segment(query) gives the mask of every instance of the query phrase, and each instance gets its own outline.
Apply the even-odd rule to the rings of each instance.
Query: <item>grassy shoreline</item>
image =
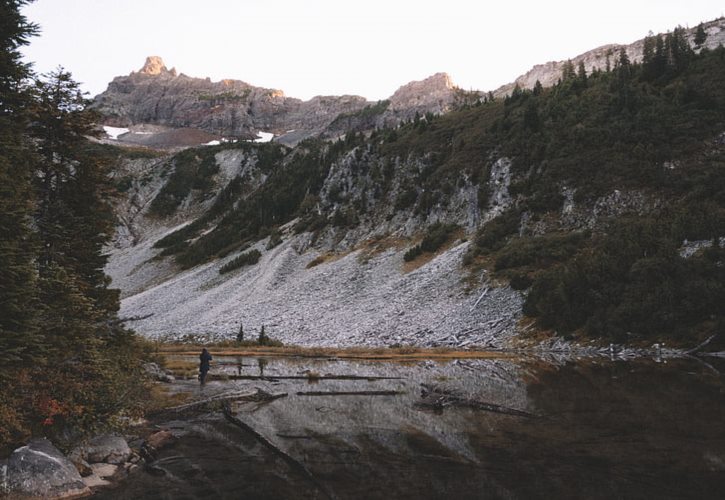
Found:
[[[238,346],[231,342],[216,344],[180,344],[162,343],[158,344],[156,351],[159,355],[165,356],[176,355],[196,355],[205,347],[215,356],[257,356],[280,357],[307,357],[311,358],[330,357],[345,359],[380,360],[410,360],[433,359],[478,359],[507,358],[512,357],[512,353],[498,352],[482,350],[459,350],[448,348],[422,348],[406,346],[400,347],[356,347],[338,348],[287,346]]]

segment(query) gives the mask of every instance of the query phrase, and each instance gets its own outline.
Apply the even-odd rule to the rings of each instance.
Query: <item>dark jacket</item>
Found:
[[[203,349],[203,350],[199,357],[200,359],[200,371],[209,371],[210,367],[210,362],[212,359],[212,357],[209,352],[205,349]]]

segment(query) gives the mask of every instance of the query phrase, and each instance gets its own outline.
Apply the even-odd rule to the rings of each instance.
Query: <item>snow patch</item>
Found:
[[[258,138],[254,140],[254,142],[263,143],[269,142],[273,139],[274,135],[273,133],[259,131],[257,135]]]
[[[107,135],[113,140],[118,140],[118,137],[129,132],[129,128],[125,128],[106,126],[102,126]]]

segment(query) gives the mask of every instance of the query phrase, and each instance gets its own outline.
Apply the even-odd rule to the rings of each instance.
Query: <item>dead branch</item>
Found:
[[[490,288],[486,287],[481,294],[478,299],[471,308],[471,311],[473,311],[480,302],[488,292]]]

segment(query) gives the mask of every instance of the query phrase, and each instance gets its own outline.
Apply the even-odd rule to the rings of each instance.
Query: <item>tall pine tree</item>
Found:
[[[29,66],[22,63],[19,48],[27,44],[30,37],[36,34],[38,28],[20,15],[20,8],[28,2],[22,0],[0,1],[0,379],[16,368],[18,364],[38,354],[40,337],[36,317],[37,282],[35,268],[36,247],[31,229],[32,199],[30,182],[33,170],[32,153],[24,134],[27,123],[26,110],[30,102],[30,96],[26,89],[26,83],[31,74]]]

